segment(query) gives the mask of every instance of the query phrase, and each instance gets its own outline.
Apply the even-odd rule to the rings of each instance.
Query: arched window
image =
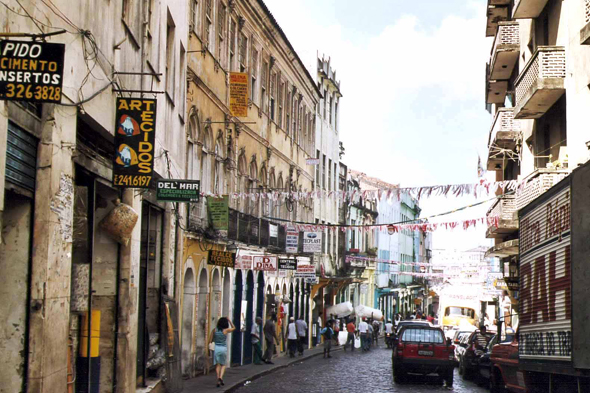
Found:
[[[214,158],[214,151],[212,150],[213,144],[212,138],[211,131],[210,127],[206,127],[203,134],[202,143],[201,170],[201,188],[203,192],[212,192],[212,178],[213,174],[212,169],[212,162]]]
[[[275,209],[275,202],[273,199],[273,195],[276,190],[276,180],[274,170],[274,168],[271,168],[269,179],[269,188],[268,192],[270,192],[271,196],[268,200],[268,204],[269,216],[273,217],[277,217]]]
[[[254,157],[250,164],[249,173],[250,177],[247,184],[248,193],[253,193],[257,192],[258,172],[257,165]],[[253,216],[258,217],[258,211],[259,201],[254,198],[248,198],[248,209],[247,213]]]
[[[268,191],[268,184],[267,179],[268,179],[266,167],[267,166],[263,165],[260,171],[260,183],[259,181],[260,187],[259,186],[260,192],[267,193]],[[267,198],[260,198],[262,206],[262,214],[266,216],[268,216],[270,213],[269,207],[269,203]]]
[[[247,169],[247,163],[244,152],[243,150],[238,159],[238,171],[237,188],[236,192],[241,193],[246,193]],[[242,198],[238,198],[237,203],[238,210],[240,210],[246,214],[247,199],[243,200]]]
[[[194,107],[190,109],[188,128],[189,133],[188,137],[187,158],[187,179],[200,180],[201,177],[200,172],[199,156],[197,146],[200,136],[200,128],[199,117],[196,109]]]

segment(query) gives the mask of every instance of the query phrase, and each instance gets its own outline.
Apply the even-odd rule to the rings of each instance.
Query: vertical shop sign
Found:
[[[2,40],[0,44],[0,100],[14,100],[30,102],[37,102],[60,103],[63,80],[63,76],[65,45],[54,43],[31,42]]]
[[[294,229],[296,228],[289,226],[286,230],[286,253],[296,253],[298,252],[298,248],[299,232]]]
[[[227,232],[228,228],[229,218],[229,213],[228,196],[226,195],[219,198],[208,196],[207,199],[208,211],[210,222],[214,229]]]
[[[118,98],[117,101],[115,133],[115,156],[113,170],[113,185],[117,187],[149,188],[153,174],[153,168],[155,137],[156,111],[157,103],[156,99]]]
[[[248,113],[248,74],[246,73],[230,72],[230,115],[237,117],[247,117]]]

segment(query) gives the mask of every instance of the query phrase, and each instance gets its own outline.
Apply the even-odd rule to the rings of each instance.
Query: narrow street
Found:
[[[280,391],[286,393],[306,392],[357,391],[382,392],[402,392],[451,391],[459,393],[471,393],[488,392],[488,390],[477,385],[473,382],[463,381],[455,368],[455,382],[452,389],[448,389],[438,381],[437,376],[427,377],[417,376],[408,383],[400,385],[393,382],[391,363],[391,351],[383,348],[377,348],[367,353],[363,353],[357,350],[353,353],[341,351],[334,352],[331,359],[324,359],[321,355],[303,362],[298,362],[293,365],[252,381],[236,391],[242,393]]]

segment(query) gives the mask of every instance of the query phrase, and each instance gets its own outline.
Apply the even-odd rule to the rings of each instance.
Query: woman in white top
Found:
[[[288,335],[288,346],[289,354],[291,358],[295,357],[295,353],[297,349],[297,344],[299,337],[297,331],[296,325],[293,317],[290,317],[290,323],[289,323],[287,331]]]

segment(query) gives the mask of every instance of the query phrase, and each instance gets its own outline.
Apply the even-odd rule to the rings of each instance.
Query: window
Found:
[[[327,103],[327,95],[328,93],[326,89],[324,89],[323,96],[323,118],[326,119]]]
[[[280,86],[278,92],[278,126],[282,128],[283,112],[283,95],[285,87],[285,83],[281,81]]]
[[[175,50],[174,46],[175,40],[175,26],[170,14],[168,13],[167,31],[166,52],[166,91],[169,98],[173,103],[175,99],[175,86],[176,88],[175,77],[176,73],[175,66]]]
[[[333,113],[332,113],[334,97],[332,94],[330,98],[329,116],[329,124],[332,125],[333,121]]]
[[[297,100],[294,96],[295,96],[295,93],[293,93],[292,114],[292,137],[294,141],[296,141],[297,135],[297,109],[298,105]]]
[[[236,37],[236,23],[234,19],[231,19],[230,26],[229,48],[229,70],[232,71],[234,70],[235,53]]]
[[[287,134],[291,133],[290,132],[290,127],[291,115],[290,111],[291,105],[291,93],[288,89],[288,85],[289,84],[285,83],[286,101],[286,111],[285,109],[286,115],[285,126]]]
[[[251,78],[251,102],[255,102],[256,97],[255,92],[256,94],[256,88],[258,65],[258,52],[256,49],[252,49],[252,57]]]
[[[331,249],[332,241],[332,234],[328,229],[327,238],[327,247],[326,252],[327,254],[331,254],[332,247]]]
[[[190,31],[196,34],[198,32],[199,22],[199,1],[197,0],[191,0],[190,7]]]
[[[267,85],[268,75],[268,63],[264,60],[261,72],[261,96],[260,107],[263,112],[266,112],[266,106],[265,108],[266,102]]]
[[[123,0],[122,9],[122,18],[125,25],[130,33],[135,44],[138,48],[140,46],[141,38],[141,23],[140,19],[142,2],[139,0]]]
[[[324,153],[322,156],[322,160],[321,164],[322,166],[321,171],[322,185],[322,189],[325,190],[326,188],[326,182],[325,177],[326,173],[325,168],[326,170],[326,156]]]
[[[220,63],[223,67],[225,64],[225,19],[226,9],[225,5],[220,2],[218,3],[217,22],[217,56]]]
[[[334,124],[335,124],[334,128],[335,132],[338,132],[338,102],[337,100],[335,104],[334,115]]]
[[[328,191],[331,191],[332,189],[332,160],[330,159],[328,159],[328,181],[327,179],[328,185]]]
[[[316,183],[317,189],[320,189],[321,187],[320,167],[320,165],[318,164],[316,164]],[[316,150],[316,157],[319,161],[320,157],[320,151],[318,150]]]
[[[225,192],[224,181],[223,160],[224,156],[223,141],[221,135],[217,139],[215,147],[215,154],[214,161],[215,159],[214,177],[213,192],[216,194],[222,194]]]
[[[248,40],[244,34],[240,34],[239,51],[238,57],[238,61],[240,65],[240,72],[244,72],[246,71],[247,59],[247,50]]]
[[[205,47],[209,47],[211,43],[211,39],[213,20],[213,7],[212,0],[206,0],[205,15],[205,29],[204,33],[203,40]]]
[[[275,118],[275,94],[276,82],[277,74],[273,73],[270,80],[269,93],[269,114],[270,117],[274,122]]]
[[[337,165],[338,164],[334,163],[333,168],[334,177],[333,184],[334,184],[333,189],[335,191],[337,191],[337,175],[336,177],[337,171]]]
[[[183,47],[181,42],[180,47],[180,73],[179,77],[180,81],[179,86],[180,91],[179,98],[179,114],[184,122],[185,116],[185,105],[186,97],[185,99],[186,91],[186,76],[185,72],[186,68],[186,51],[184,47]]]

